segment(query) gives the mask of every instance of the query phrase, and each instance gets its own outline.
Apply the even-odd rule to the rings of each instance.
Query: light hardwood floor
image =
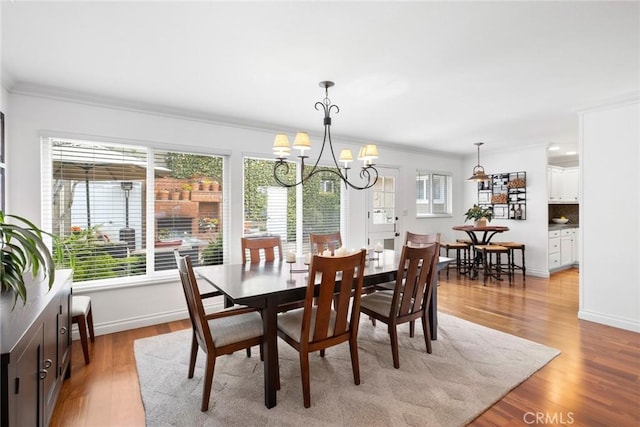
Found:
[[[538,425],[613,426],[640,426],[640,334],[577,319],[578,303],[578,271],[574,269],[553,274],[550,279],[527,277],[526,287],[522,287],[521,276],[517,276],[513,288],[504,283],[491,282],[485,287],[481,282],[459,278],[453,270],[448,281],[442,273],[438,292],[439,311],[559,349],[563,353],[520,385],[471,423],[475,426]],[[133,340],[186,328],[190,324],[185,320],[108,335],[98,336],[91,349],[91,363],[85,367],[79,342],[73,342],[72,377],[65,382],[51,424],[57,426],[144,426],[144,411],[140,397],[133,352]],[[194,412],[200,405],[194,401]]]

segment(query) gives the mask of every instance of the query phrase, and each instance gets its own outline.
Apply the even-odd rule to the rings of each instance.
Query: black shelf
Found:
[[[491,178],[487,181],[478,183],[478,205],[486,207],[491,206],[494,212],[494,218],[499,219],[526,220],[526,172],[522,171],[520,172],[512,172],[487,175]]]

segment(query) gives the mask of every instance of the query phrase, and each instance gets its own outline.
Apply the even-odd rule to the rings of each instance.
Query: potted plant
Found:
[[[170,200],[179,200],[180,196],[180,193],[178,189],[176,188],[172,188],[172,189],[170,192]]]
[[[493,211],[492,207],[481,207],[474,204],[472,208],[469,208],[465,214],[465,221],[473,219],[476,226],[486,226],[488,221],[489,223],[493,217]]]
[[[214,191],[220,191],[220,184],[217,180],[213,180],[211,184],[211,190]]]
[[[0,210],[0,246],[2,261],[2,266],[0,273],[2,292],[11,290],[15,293],[14,300],[14,308],[19,296],[24,305],[27,299],[27,290],[24,278],[25,273],[30,272],[34,278],[42,271],[47,279],[49,290],[53,284],[55,276],[55,265],[51,253],[43,240],[43,234],[49,234],[41,230],[28,220],[22,217],[14,215],[6,215]],[[20,224],[5,223],[5,218],[11,218]]]
[[[186,183],[182,185],[181,189],[180,198],[183,200],[189,200],[189,195],[193,188],[191,184]]]
[[[161,188],[158,192],[157,194],[158,200],[168,200],[169,198],[169,190],[164,188]]]

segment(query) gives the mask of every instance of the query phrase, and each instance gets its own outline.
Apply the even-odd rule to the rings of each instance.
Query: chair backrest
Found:
[[[195,336],[200,346],[205,352],[215,354],[215,347],[210,330],[209,325],[205,318],[205,312],[193,270],[191,260],[189,255],[182,256],[176,248],[174,253],[187,304],[189,314]]]
[[[440,243],[440,233],[430,234],[418,234],[407,231],[404,244],[406,245],[418,247],[435,243]]]
[[[333,233],[321,234],[309,234],[310,247],[312,255],[318,254],[322,254],[324,250],[328,249],[331,253],[333,255],[336,249],[340,248],[342,245],[341,233],[338,231]]]
[[[396,307],[395,313],[391,312],[391,317],[395,316],[398,320],[398,323],[402,323],[402,317],[416,313],[427,309],[430,302],[431,291],[433,282],[433,275],[436,269],[439,250],[439,242],[417,247],[415,246],[403,245],[391,307]]]
[[[340,257],[332,257],[314,256],[311,263],[304,305],[304,311],[302,324],[301,343],[314,343],[337,337],[353,334],[357,335],[360,307],[360,299],[362,290],[366,257],[366,250],[361,250],[353,254]],[[317,295],[315,287],[315,278],[321,276],[321,280]],[[315,304],[316,313],[315,320],[315,327],[312,328],[312,312]],[[335,310],[332,310],[332,303],[336,299]],[[336,289],[336,283],[339,279],[338,289]],[[314,335],[309,339],[310,333]]]
[[[277,247],[279,260],[283,260],[282,245],[280,236],[270,236],[266,237],[258,237],[254,238],[246,237],[241,238],[242,254],[242,262],[247,263],[247,250],[249,253],[249,259],[250,263],[258,263],[261,261],[260,252],[263,251],[265,261],[275,261],[275,250]]]

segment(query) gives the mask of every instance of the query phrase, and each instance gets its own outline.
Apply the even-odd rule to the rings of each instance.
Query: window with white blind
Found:
[[[54,138],[45,140],[45,157],[50,156],[49,168],[43,169],[43,207],[45,224],[49,223],[52,232],[71,254],[58,262],[64,266],[74,265],[74,283],[130,276],[151,276],[155,273],[176,268],[174,253],[176,247],[183,254],[191,255],[194,265],[219,264],[225,261],[224,245],[222,240],[225,212],[222,194],[224,157],[172,151],[154,150],[149,147]]]
[[[423,217],[445,215],[451,215],[452,209],[451,197],[452,191],[452,176],[448,173],[440,173],[425,171],[418,171],[416,178],[416,199],[417,217]]]
[[[327,233],[341,230],[341,201],[343,188],[339,179],[327,168],[323,168],[303,185],[290,188],[280,186],[273,177],[274,160],[259,159],[246,157],[244,161],[244,236],[277,235],[281,237],[284,252],[293,251],[300,253],[309,253],[309,233]],[[296,175],[296,163],[290,163],[288,182],[294,182]]]

